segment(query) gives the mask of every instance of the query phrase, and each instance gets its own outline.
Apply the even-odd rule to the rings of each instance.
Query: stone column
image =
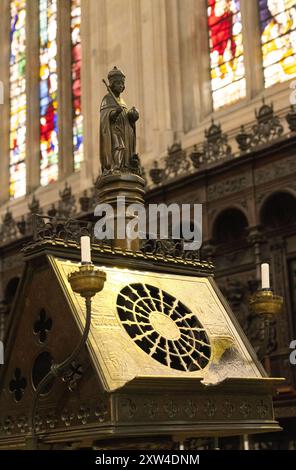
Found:
[[[142,124],[140,128],[142,141],[141,150],[153,158],[158,153],[156,149],[156,134],[159,128],[156,116],[157,110],[156,83],[154,57],[154,32],[152,22],[153,15],[151,1],[149,0],[140,1],[141,40],[142,71],[144,84],[143,89],[143,109],[140,109]]]
[[[141,118],[137,128],[137,142],[136,149],[140,156],[145,150],[145,128],[144,115],[142,115],[144,112],[144,85],[143,64],[145,57],[143,57],[142,50],[143,45],[142,40],[141,6],[141,2],[137,0],[129,0],[131,21],[131,31],[132,35],[131,40],[132,48],[131,46],[132,65],[135,77],[134,88],[135,106],[138,107],[141,113]]]
[[[196,128],[201,120],[209,114],[212,110],[211,86],[210,81],[209,44],[207,22],[207,13],[206,2],[191,0],[184,1],[178,0],[178,18],[180,39],[180,63],[182,107],[183,123],[184,132],[186,133]]]
[[[154,74],[154,92],[145,98],[149,100],[154,96],[155,106],[155,110],[154,123],[155,127],[154,140],[154,154],[158,155],[165,151],[167,147],[173,143],[174,137],[174,131],[172,126],[171,107],[169,88],[168,45],[168,35],[166,19],[166,0],[152,0],[151,5],[153,35],[152,39],[153,49],[153,64],[149,65],[153,67],[152,73]],[[146,82],[151,75],[151,71],[146,76]]]
[[[40,131],[39,108],[40,97],[39,96],[39,7],[39,0],[31,0],[27,2],[26,12],[27,16],[26,29],[26,73],[27,107],[27,112],[26,121],[27,125],[26,138],[26,164],[27,194],[33,192],[40,184]]]
[[[258,282],[258,287],[260,287],[261,273],[261,265],[262,259],[261,250],[261,246],[264,242],[264,237],[260,230],[258,226],[253,226],[248,228],[249,233],[248,236],[248,240],[251,244],[253,248],[254,258],[254,263],[256,267],[256,279]]]
[[[259,20],[258,1],[256,0],[240,1],[242,18],[243,36],[244,59],[246,76],[247,92],[247,99],[251,99],[258,95],[264,88],[261,45],[261,36]]]
[[[194,72],[194,93],[197,118],[198,123],[210,115],[213,110],[211,83],[210,74],[210,58],[209,35],[207,19],[207,6],[206,1],[198,1],[192,0],[195,15],[194,16],[195,33],[192,39],[193,43],[192,47],[196,48],[196,55],[193,60]]]
[[[57,21],[58,25],[57,34],[58,53],[57,60],[58,82],[58,130],[59,152],[59,179],[62,179],[72,173],[74,165],[73,160],[73,115],[72,92],[72,84],[71,65],[72,61],[71,54],[71,14],[70,3],[63,0],[58,0],[57,5]]]
[[[289,345],[291,338],[289,333],[292,332],[291,310],[290,299],[284,294],[289,292],[288,283],[288,276],[286,262],[286,247],[285,240],[280,237],[277,237],[270,241],[272,282],[271,287],[276,295],[280,295],[284,297],[284,305],[282,314],[278,318],[277,322],[278,338],[278,349],[281,351],[288,351]]]
[[[171,122],[172,129],[174,133],[174,140],[180,140],[183,134],[183,103],[182,74],[183,69],[181,59],[185,53],[183,49],[181,54],[180,29],[180,20],[187,10],[188,2],[183,2],[182,11],[183,15],[180,15],[179,4],[178,0],[170,0],[170,2],[166,2],[167,34],[168,73],[169,90],[170,98]],[[192,114],[194,120],[195,113]]]
[[[140,5],[141,49],[138,54],[141,55],[143,82],[143,109],[139,109],[145,126],[142,126],[141,131],[142,141],[141,150],[145,152],[148,157],[162,154],[166,149],[174,141],[174,133],[172,121],[169,74],[168,35],[167,1],[163,0],[142,0]],[[131,69],[129,73],[129,85],[132,90],[137,81],[136,77],[133,76],[133,72]],[[139,47],[135,44],[131,43],[129,45],[133,48]],[[124,48],[125,54],[130,53]]]
[[[294,339],[292,335],[293,329],[291,302],[290,296],[285,294],[289,293],[289,282],[287,269],[286,250],[286,241],[281,237],[276,237],[270,241],[271,263],[272,281],[271,286],[275,294],[283,296],[284,300],[283,310],[276,319],[276,333],[277,347],[275,353],[270,357],[271,369],[276,371],[278,376],[286,377],[286,384],[290,389],[293,385],[293,373],[288,360],[290,350],[289,346],[291,339]]]
[[[82,57],[81,77],[82,97],[83,128],[84,148],[84,160],[81,166],[81,179],[82,189],[88,188],[93,180],[97,177],[100,170],[99,147],[99,114],[100,98],[103,98],[104,88],[101,79],[107,76],[108,71],[107,62],[106,35],[107,26],[106,9],[106,0],[82,0],[81,5],[81,35]]]

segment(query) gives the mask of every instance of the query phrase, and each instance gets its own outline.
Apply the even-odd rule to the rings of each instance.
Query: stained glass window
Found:
[[[246,95],[246,86],[242,38],[242,26],[239,0],[207,0],[208,10],[208,21],[210,52],[211,80],[213,102],[214,110],[238,100]]]
[[[25,77],[26,59],[25,53],[26,39],[25,25],[26,23],[26,0],[17,0],[10,3],[11,22],[10,37],[10,167],[9,171],[10,181],[10,198],[16,198],[25,195],[26,191],[26,165],[25,161],[26,151],[26,81]]]
[[[259,0],[259,6],[261,33],[262,50],[265,85],[267,87],[271,86],[279,82],[283,82],[296,76],[296,0]]]
[[[58,179],[58,117],[57,113],[58,109],[57,94],[57,0],[39,0],[40,54],[40,154],[41,158],[40,167],[40,180],[42,187]]]
[[[74,164],[74,170],[80,169],[80,165],[83,158],[83,118],[81,110],[81,37],[80,33],[81,11],[81,0],[72,0],[71,5],[71,27],[72,49],[72,89],[73,111],[73,142]]]

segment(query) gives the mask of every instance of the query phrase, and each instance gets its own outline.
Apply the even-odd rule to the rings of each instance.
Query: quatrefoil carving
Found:
[[[20,368],[16,368],[14,373],[14,377],[12,379],[9,384],[9,388],[10,392],[14,394],[14,399],[18,402],[22,399],[26,386],[27,386],[27,382],[26,378],[22,376],[22,373]]]

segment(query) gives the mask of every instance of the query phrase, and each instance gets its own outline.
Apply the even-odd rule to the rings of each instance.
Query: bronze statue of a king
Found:
[[[120,95],[125,90],[125,76],[122,71],[115,66],[108,74],[109,85],[103,80],[106,85],[108,92],[103,98],[100,109],[100,155],[102,172],[127,171],[132,168],[133,164],[137,158],[136,151],[136,134],[135,123],[139,117],[138,110],[133,106],[129,111],[124,101]]]

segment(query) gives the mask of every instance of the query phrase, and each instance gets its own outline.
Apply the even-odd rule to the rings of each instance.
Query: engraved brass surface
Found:
[[[173,377],[178,378],[190,377],[202,379],[204,384],[216,384],[227,378],[261,378],[262,374],[254,362],[244,342],[208,278],[136,271],[128,269],[97,266],[107,274],[103,295],[93,297],[92,323],[88,342],[91,355],[98,373],[106,390],[116,390],[135,378]],[[129,333],[117,309],[118,296],[123,289],[135,284],[150,285],[157,292],[163,292],[175,299],[176,305],[182,304],[189,310],[180,313],[180,325],[184,321],[195,321],[195,328],[204,330],[204,341],[209,343],[206,363],[199,367],[190,366],[190,358],[184,360],[186,367],[172,367],[177,356],[180,364],[181,349],[174,351],[177,342],[184,337],[185,331],[178,327],[178,323],[168,315],[166,310],[162,311],[160,304],[151,305],[149,314],[144,315],[142,322],[149,323],[158,337],[165,339],[164,358],[162,362],[150,352],[157,348],[157,339],[146,347],[139,347],[140,337],[137,344]],[[81,327],[84,323],[84,301],[79,295],[72,292],[67,276],[78,268],[79,264],[51,257],[51,262],[69,300],[76,320]],[[139,335],[141,327],[137,318],[138,325],[134,324],[135,316],[128,327]],[[192,359],[196,358],[196,343],[189,355]],[[186,337],[182,344],[186,345]]]

